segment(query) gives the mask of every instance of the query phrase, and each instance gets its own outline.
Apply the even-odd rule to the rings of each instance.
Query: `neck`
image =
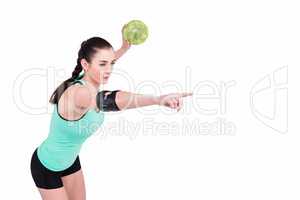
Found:
[[[85,74],[84,75],[82,79],[83,80],[86,82],[84,83],[88,83],[86,84],[96,90],[98,90],[98,89],[100,85],[93,80]]]

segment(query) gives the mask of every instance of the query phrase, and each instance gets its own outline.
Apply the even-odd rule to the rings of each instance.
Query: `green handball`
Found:
[[[132,20],[126,24],[123,30],[123,35],[124,39],[128,41],[131,44],[137,45],[143,43],[147,39],[148,35],[148,29],[147,27],[142,21],[138,20]]]

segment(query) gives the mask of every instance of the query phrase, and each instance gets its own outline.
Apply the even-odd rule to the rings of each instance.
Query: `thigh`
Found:
[[[85,200],[86,198],[86,193],[84,179],[82,168],[74,173],[61,177],[65,189],[67,193],[69,198],[72,200]]]
[[[39,191],[43,200],[69,200],[67,194],[67,193],[64,187],[59,187],[61,188],[52,189],[48,189],[38,188]]]
[[[57,189],[63,187],[63,184],[60,176],[60,172],[57,172],[50,170],[44,166],[43,165],[40,161],[37,155],[37,150],[35,150],[32,156],[31,161],[30,167],[31,169],[31,174],[35,184],[37,188],[46,189]]]

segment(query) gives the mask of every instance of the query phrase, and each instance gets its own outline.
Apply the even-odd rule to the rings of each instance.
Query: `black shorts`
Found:
[[[30,163],[32,177],[37,187],[47,189],[53,189],[58,188],[63,186],[63,181],[62,183],[61,177],[74,173],[81,169],[81,165],[80,163],[79,156],[78,155],[76,159],[72,165],[66,169],[61,171],[53,171],[45,167],[40,161],[37,155],[37,148],[36,148],[32,156],[31,161],[31,165]]]

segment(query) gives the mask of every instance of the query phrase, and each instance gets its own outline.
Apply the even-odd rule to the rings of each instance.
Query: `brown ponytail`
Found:
[[[83,69],[81,64],[81,60],[86,58],[87,62],[90,62],[91,58],[96,51],[96,48],[100,49],[107,48],[112,48],[112,46],[109,42],[102,38],[98,37],[93,37],[83,42],[82,41],[80,49],[78,53],[77,63],[75,68],[72,73],[72,76],[68,79],[61,83],[53,93],[50,98],[49,102],[53,104],[56,104],[63,93],[68,87],[72,85],[73,81],[74,81],[83,77],[83,75],[79,77],[80,73]]]

